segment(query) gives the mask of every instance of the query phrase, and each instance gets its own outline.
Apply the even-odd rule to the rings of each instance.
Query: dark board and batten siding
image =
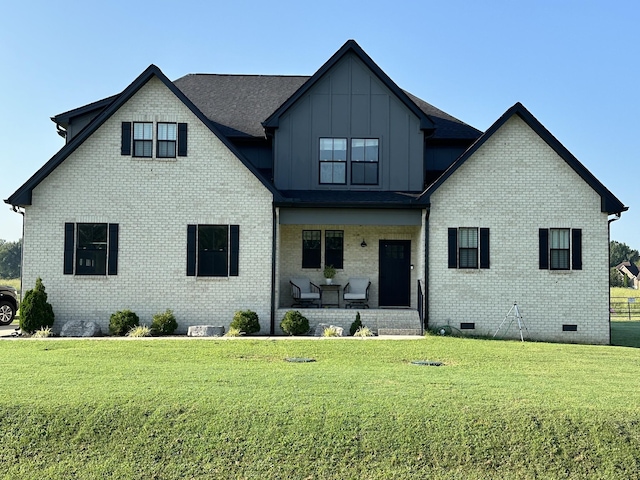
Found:
[[[421,191],[423,186],[423,148],[424,136],[420,128],[420,120],[354,55],[346,55],[304,96],[286,112],[282,116],[275,134],[274,151],[275,183],[277,188],[284,190],[342,189],[347,190]],[[379,185],[353,186],[349,183],[350,167],[347,163],[347,181],[345,185],[319,185],[319,141],[321,137],[338,138],[379,138]]]

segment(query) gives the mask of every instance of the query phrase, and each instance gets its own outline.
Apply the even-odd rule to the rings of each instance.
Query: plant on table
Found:
[[[325,265],[323,272],[323,274],[327,284],[331,284],[333,279],[334,278],[336,274],[336,270],[333,265]]]

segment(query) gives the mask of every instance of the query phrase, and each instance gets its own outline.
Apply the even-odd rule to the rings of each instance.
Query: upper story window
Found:
[[[160,158],[176,158],[177,127],[177,123],[157,123],[157,156]]]
[[[133,157],[146,158],[154,158],[154,122],[122,122],[121,141],[121,155],[133,155]],[[157,122],[155,130],[156,139],[155,158],[174,158],[183,156],[187,156],[187,123]]]
[[[346,184],[347,138],[320,138],[320,184]]]
[[[319,138],[320,150],[319,158],[320,170],[320,184],[329,184],[344,185],[348,183],[352,185],[379,185],[379,139],[352,138],[349,143],[347,138]],[[346,169],[349,162],[350,168]],[[348,145],[350,151],[347,153]]]
[[[359,139],[353,138],[351,141],[351,184],[358,185],[378,185],[379,143],[379,139]]]
[[[147,122],[135,122],[133,125],[133,157],[152,157],[153,135],[153,123]]]

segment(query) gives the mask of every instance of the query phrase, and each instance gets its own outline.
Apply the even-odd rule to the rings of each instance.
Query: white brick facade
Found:
[[[152,315],[171,307],[179,324],[179,332],[185,332],[190,325],[207,324],[228,326],[236,309],[251,309],[259,314],[262,333],[268,333],[271,307],[272,194],[189,109],[158,79],[154,77],[33,190],[33,203],[25,208],[23,290],[32,288],[38,275],[42,278],[56,316],[55,329],[59,330],[64,322],[75,319],[97,321],[106,332],[111,314],[120,309],[130,309],[138,314],[142,323],[150,324]],[[64,222],[119,224],[118,274],[114,276],[63,275]],[[240,239],[239,276],[222,278],[186,277],[187,229],[188,224],[239,225]],[[182,122],[188,124],[188,156],[171,159],[142,159],[120,155],[122,121],[147,121],[154,122]]]
[[[543,340],[603,344],[609,343],[608,284],[608,229],[607,214],[601,212],[601,197],[520,118],[514,115],[431,195],[431,211],[429,222],[429,322],[430,326],[448,324],[459,329],[461,322],[475,322],[474,334],[494,334],[514,302],[518,302],[530,338]],[[539,269],[538,232],[540,228],[582,228],[582,270],[551,271]],[[490,269],[450,269],[447,260],[447,231],[449,227],[484,227],[490,229]],[[578,325],[575,332],[562,331],[562,324]],[[513,322],[510,337],[517,337],[517,323]]]

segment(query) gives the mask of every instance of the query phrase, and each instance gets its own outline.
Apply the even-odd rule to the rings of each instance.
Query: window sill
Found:
[[[150,162],[169,163],[173,163],[177,162],[177,158],[175,157],[171,158],[159,157],[132,157],[133,160],[143,162]]]

